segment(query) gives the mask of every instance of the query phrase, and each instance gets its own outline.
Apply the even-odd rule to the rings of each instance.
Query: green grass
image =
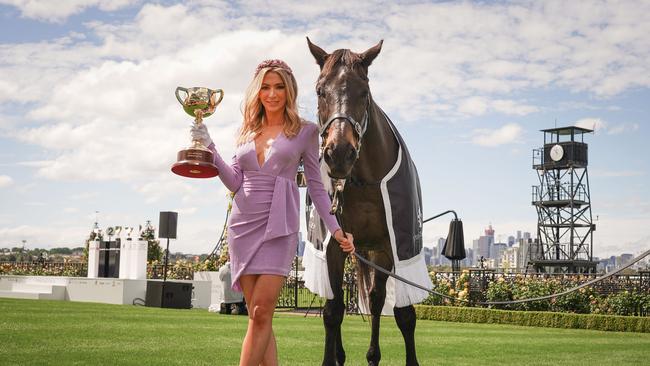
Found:
[[[247,317],[219,315],[202,310],[182,310],[85,303],[5,299],[0,298],[0,365],[46,364],[59,365],[236,365],[247,321]],[[646,365],[650,357],[650,334],[543,328],[482,324],[435,322],[420,320],[416,332],[418,356],[422,366],[438,365]],[[274,320],[281,365],[321,365],[324,332],[321,318],[279,313]],[[365,353],[369,342],[370,326],[358,316],[347,316],[343,324],[343,339],[349,365],[365,365]],[[392,318],[383,318],[381,336],[382,365],[404,365],[403,339]]]

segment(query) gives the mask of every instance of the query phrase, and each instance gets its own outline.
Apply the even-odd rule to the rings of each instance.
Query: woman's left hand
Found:
[[[338,229],[334,234],[334,238],[338,241],[341,248],[345,253],[353,254],[355,250],[354,242],[353,241],[353,237],[351,233],[344,233],[342,229]]]

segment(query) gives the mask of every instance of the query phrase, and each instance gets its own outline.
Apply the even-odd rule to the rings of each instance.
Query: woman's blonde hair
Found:
[[[286,97],[286,101],[284,115],[284,125],[283,132],[289,138],[296,136],[300,130],[301,126],[301,120],[298,112],[297,99],[298,88],[297,83],[291,71],[281,67],[271,67],[260,68],[246,90],[243,108],[243,122],[237,140],[238,146],[248,142],[253,139],[261,130],[263,126],[265,117],[265,110],[260,100],[259,95],[264,77],[269,72],[274,72],[279,75],[285,85]]]

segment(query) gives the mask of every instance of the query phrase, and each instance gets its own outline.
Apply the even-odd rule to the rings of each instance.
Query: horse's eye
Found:
[[[316,92],[317,96],[321,97],[322,95],[322,89],[321,87],[317,87]]]

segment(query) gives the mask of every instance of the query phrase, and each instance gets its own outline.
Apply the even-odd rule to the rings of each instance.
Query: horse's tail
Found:
[[[357,260],[356,268],[357,272],[358,298],[359,312],[363,314],[370,314],[369,295],[370,291],[372,287],[372,283],[371,270],[369,266]]]

